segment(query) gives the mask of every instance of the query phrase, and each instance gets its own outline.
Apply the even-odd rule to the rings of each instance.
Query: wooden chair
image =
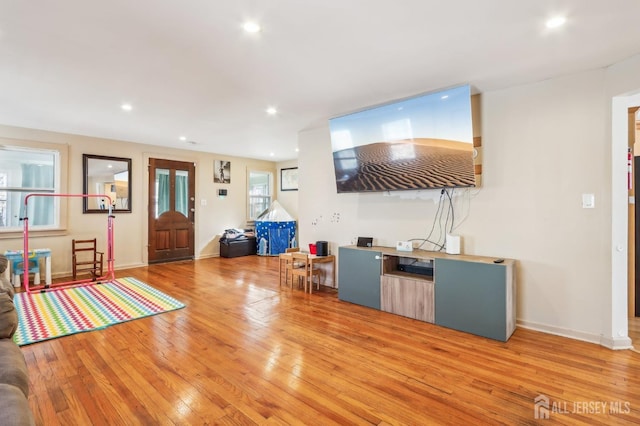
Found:
[[[285,285],[289,285],[289,278],[291,275],[291,270],[294,268],[298,268],[303,265],[293,263],[293,258],[288,255],[286,256],[281,256],[285,263],[284,266],[285,281]],[[300,251],[299,246],[294,248],[286,248],[284,253],[291,253]],[[280,285],[283,283],[280,277]],[[292,288],[292,283],[291,286]]]
[[[317,287],[319,290],[320,278],[320,270],[316,269],[312,269],[309,263],[308,255],[305,253],[293,252],[291,255],[293,264],[297,263],[304,266],[296,268],[291,268],[292,282],[293,286],[293,278],[297,276],[299,283],[301,278],[304,280],[304,291],[307,292],[307,284],[309,284],[309,293],[312,293],[313,280],[313,276],[317,277]]]
[[[103,275],[103,253],[98,251],[96,239],[80,240],[72,239],[72,271],[73,279],[76,280],[78,272],[87,272],[91,275],[93,280],[95,280]]]

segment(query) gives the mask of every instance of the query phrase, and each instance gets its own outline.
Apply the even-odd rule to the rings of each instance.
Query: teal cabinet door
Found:
[[[368,250],[353,249],[340,246],[338,260],[338,282],[339,286],[338,293],[339,299],[345,301],[373,308],[379,310],[381,305],[380,290],[381,262],[381,253]]]
[[[507,325],[507,279],[505,266],[500,265],[443,259],[435,259],[435,323],[442,326],[506,342],[510,335]]]

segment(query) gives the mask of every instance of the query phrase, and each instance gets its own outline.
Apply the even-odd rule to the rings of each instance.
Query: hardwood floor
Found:
[[[325,288],[309,296],[300,290],[279,289],[277,258],[252,256],[231,259],[219,258],[152,266],[118,272],[117,276],[133,276],[185,302],[187,308],[94,331],[60,338],[23,347],[30,374],[31,389],[30,404],[39,425],[172,425],[230,424],[251,425],[407,424],[416,425],[445,424],[619,424],[640,422],[640,354],[632,351],[612,351],[596,345],[518,328],[506,344],[339,301],[336,290]],[[534,418],[534,399],[541,395],[549,399],[550,421]]]
[[[640,317],[630,317],[628,323],[628,334],[632,341],[636,349],[640,350]]]

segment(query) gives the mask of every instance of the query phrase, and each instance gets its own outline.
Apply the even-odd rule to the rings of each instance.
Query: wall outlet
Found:
[[[398,241],[396,246],[396,250],[399,251],[406,251],[411,252],[413,249],[412,242],[410,241]]]

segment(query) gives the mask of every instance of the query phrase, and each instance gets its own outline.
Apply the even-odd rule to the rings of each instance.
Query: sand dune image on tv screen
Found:
[[[338,192],[369,192],[393,190],[408,190],[449,187],[468,187],[475,186],[472,143],[439,139],[422,138],[408,141],[378,142],[333,152]]]

